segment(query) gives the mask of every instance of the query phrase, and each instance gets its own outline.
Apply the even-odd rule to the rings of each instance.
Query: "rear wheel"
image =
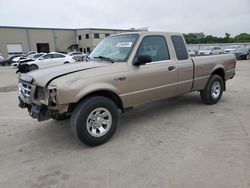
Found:
[[[71,63],[67,61],[65,62],[63,63],[66,64]]]
[[[204,103],[207,104],[216,104],[220,99],[222,95],[224,88],[224,84],[222,78],[218,75],[212,75],[209,80],[205,88],[200,93],[201,98]]]
[[[104,143],[112,137],[116,130],[118,126],[118,122],[119,116],[118,109],[113,101],[105,97],[97,96],[93,96],[95,97],[88,98],[79,103],[74,110],[71,119],[71,130],[73,135],[82,142],[88,145],[93,146],[99,145]]]

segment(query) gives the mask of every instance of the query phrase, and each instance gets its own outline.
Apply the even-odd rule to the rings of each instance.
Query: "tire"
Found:
[[[35,64],[31,64],[29,68],[30,71],[37,70],[39,67]]]
[[[95,96],[86,99],[80,102],[73,111],[71,118],[71,131],[74,137],[75,137],[87,145],[92,146],[96,146],[104,143],[108,141],[113,135],[117,129],[118,125],[119,118],[119,114],[118,109],[115,103],[111,100],[105,97],[99,96]]]
[[[247,54],[245,58],[245,60],[249,60],[250,58],[250,54]]]
[[[57,121],[60,121],[65,120],[70,118],[70,116],[65,114],[54,114],[50,116],[52,117],[51,118]]]
[[[209,104],[210,105],[218,103],[222,95],[224,88],[224,84],[222,78],[218,75],[212,75],[209,80],[205,88],[200,93],[201,99],[205,104]]]
[[[64,63],[64,64],[68,64],[71,63],[67,61],[65,62]]]

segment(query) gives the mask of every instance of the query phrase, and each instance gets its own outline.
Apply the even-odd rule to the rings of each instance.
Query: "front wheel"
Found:
[[[71,131],[74,136],[82,142],[88,145],[93,146],[99,145],[104,143],[112,137],[116,130],[118,126],[119,114],[118,109],[115,103],[109,99],[105,97],[97,96],[93,96],[95,97],[88,98],[82,101],[77,105],[72,114],[71,119]]]
[[[220,99],[222,95],[224,88],[224,84],[222,78],[218,75],[212,75],[209,80],[205,88],[200,92],[201,100],[206,104],[216,104]]]

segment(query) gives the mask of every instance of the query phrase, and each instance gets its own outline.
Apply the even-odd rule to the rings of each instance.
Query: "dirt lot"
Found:
[[[69,130],[69,121],[57,122],[52,120],[40,123],[30,118],[27,112],[17,107],[16,75],[14,70],[9,67],[0,67],[0,163],[0,188],[21,187],[132,187],[165,187],[234,188],[250,188],[250,61],[240,61],[237,66],[237,74],[234,79],[229,81],[227,85],[227,91],[223,96],[221,102],[216,105],[210,106],[202,104],[197,92],[176,98],[166,102],[158,102],[127,113],[122,116],[120,129],[114,137],[106,144],[98,147],[90,148],[76,141],[72,136]]]

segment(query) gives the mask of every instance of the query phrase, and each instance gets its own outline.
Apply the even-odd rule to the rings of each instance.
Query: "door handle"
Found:
[[[168,69],[169,71],[173,71],[177,68],[174,66],[169,66]]]

